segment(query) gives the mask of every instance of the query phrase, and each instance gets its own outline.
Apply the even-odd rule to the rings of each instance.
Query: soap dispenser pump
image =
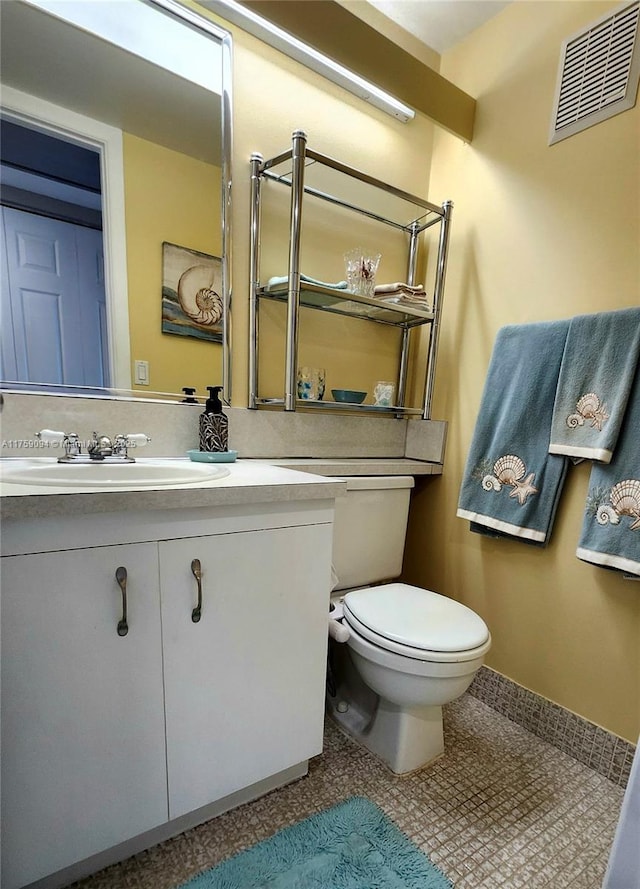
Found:
[[[218,394],[222,390],[222,386],[207,387],[210,395],[206,402],[205,409],[199,419],[199,443],[200,451],[211,452],[228,452],[228,417],[222,412],[222,403]]]

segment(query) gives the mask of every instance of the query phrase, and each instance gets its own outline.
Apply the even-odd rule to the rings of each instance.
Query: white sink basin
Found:
[[[3,461],[0,466],[0,481],[7,484],[29,485],[34,487],[47,486],[77,488],[113,488],[166,487],[178,485],[201,485],[229,476],[229,469],[223,465],[191,463],[186,461],[154,459],[141,459],[133,463],[94,462],[90,463],[61,463],[46,459]]]

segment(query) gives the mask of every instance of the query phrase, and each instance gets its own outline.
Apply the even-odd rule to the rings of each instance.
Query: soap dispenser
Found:
[[[197,398],[195,398],[196,389],[192,387],[183,387],[182,391],[185,395],[181,403],[196,404],[198,403]]]
[[[218,393],[222,390],[222,386],[207,387],[210,395],[206,402],[205,409],[199,419],[199,443],[200,451],[213,452],[228,452],[228,417],[222,412],[222,404]]]

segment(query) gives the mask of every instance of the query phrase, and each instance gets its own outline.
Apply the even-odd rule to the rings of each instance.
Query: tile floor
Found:
[[[309,776],[78,883],[73,889],[175,889],[182,881],[284,827],[353,795],[364,795],[378,804],[435,862],[459,889],[600,889],[623,796],[623,789],[467,694],[445,709],[446,754],[432,766],[410,776],[398,777],[328,722],[323,755],[311,761]]]

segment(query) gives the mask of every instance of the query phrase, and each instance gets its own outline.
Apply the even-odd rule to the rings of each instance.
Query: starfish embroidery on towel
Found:
[[[524,505],[530,495],[538,494],[538,489],[534,486],[535,474],[531,473],[525,478],[527,471],[524,461],[516,455],[509,454],[501,456],[493,465],[492,471],[484,475],[481,483],[484,490],[499,492],[505,484],[513,489],[508,496],[517,498],[520,505]]]
[[[596,428],[598,432],[602,431],[603,426],[609,418],[606,404],[600,401],[600,398],[594,393],[587,393],[580,398],[576,404],[577,413],[571,414],[567,417],[566,422],[568,427],[574,429],[584,425],[585,420],[591,420],[590,424],[592,428]]]
[[[534,477],[535,479],[534,473],[531,473],[525,480],[516,482],[514,488],[509,495],[511,497],[516,497],[521,505],[524,505],[529,495],[538,493],[538,489],[533,485]]]

